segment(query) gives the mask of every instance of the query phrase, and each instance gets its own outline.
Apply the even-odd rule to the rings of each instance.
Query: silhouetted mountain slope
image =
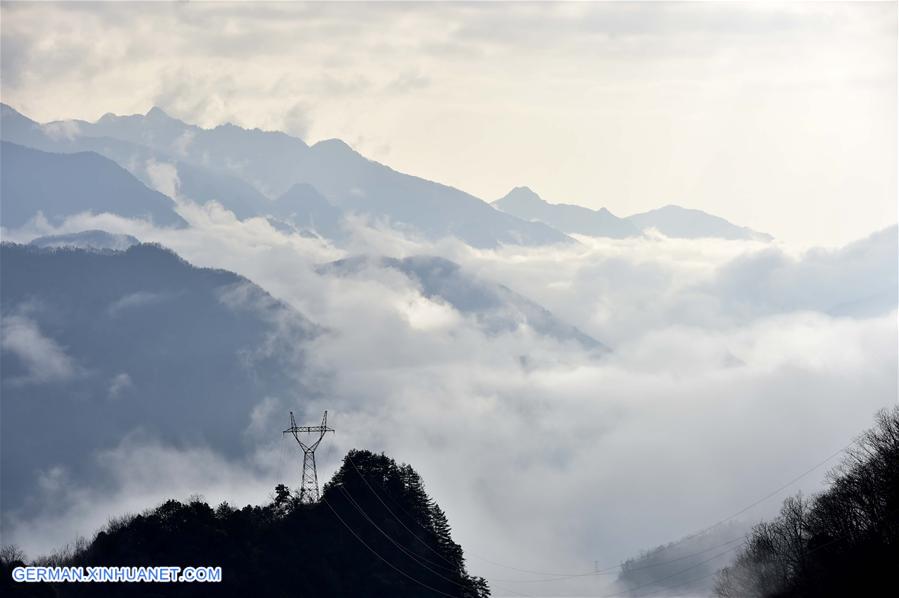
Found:
[[[113,160],[151,188],[159,182],[159,174],[153,171],[161,165],[172,165],[178,178],[172,181],[179,196],[202,204],[211,201],[217,201],[241,219],[268,214],[271,201],[242,179],[224,172],[217,172],[204,166],[189,163],[179,158],[178,147],[163,151],[125,140],[109,137],[84,135],[76,120],[40,125],[6,105],[0,104],[2,119],[0,134],[3,140],[48,152],[65,153],[92,151]]]
[[[770,235],[735,225],[722,218],[694,209],[689,209],[674,205],[670,205],[647,212],[633,215],[625,218],[642,230],[653,228],[657,230],[668,237],[692,239],[699,238],[718,238],[734,240],[754,240],[769,241],[773,239]]]
[[[541,221],[556,229],[566,233],[603,237],[622,238],[641,235],[640,231],[636,226],[624,219],[618,218],[605,208],[594,210],[577,205],[548,203],[528,187],[516,187],[501,199],[494,201],[492,205],[505,212],[529,221]]]
[[[453,236],[473,246],[490,248],[502,244],[538,245],[571,242],[570,238],[542,223],[525,222],[511,215],[496,211],[480,199],[454,188],[413,176],[397,172],[388,167],[365,158],[340,140],[328,140],[312,145],[308,158],[297,169],[298,179],[309,183],[344,209],[379,218],[383,218],[408,231],[432,239]]]
[[[326,238],[334,240],[341,240],[347,235],[342,227],[343,219],[343,212],[320,193],[317,189],[306,183],[297,183],[271,203],[271,215],[278,219],[289,223],[300,230],[313,231]]]
[[[57,466],[80,483],[97,482],[93,451],[112,448],[137,429],[162,442],[207,445],[229,456],[244,454],[243,436],[252,410],[264,396],[294,397],[302,393],[303,341],[318,334],[317,327],[249,281],[231,272],[193,267],[172,252],[155,245],[134,245],[126,251],[51,249],[5,244],[0,247],[2,325],[2,500],[5,515],[27,506],[42,474]]]
[[[44,236],[32,240],[29,245],[40,248],[68,248],[91,249],[104,249],[122,251],[140,243],[138,239],[130,235],[109,233],[101,230],[89,230],[76,233]]]
[[[362,274],[369,267],[391,268],[401,272],[417,284],[425,297],[445,302],[461,313],[473,317],[486,332],[493,334],[514,331],[523,326],[530,327],[534,332],[563,342],[574,341],[588,349],[603,351],[609,350],[605,345],[574,327],[563,322],[548,310],[505,286],[482,279],[467,272],[454,262],[436,256],[415,256],[402,259],[388,258],[371,258],[360,256],[332,262],[320,268],[321,273],[346,276]]]
[[[398,465],[386,456],[355,450],[346,455],[342,466],[325,488],[321,502],[302,506],[279,484],[274,502],[262,507],[247,506],[237,511],[224,503],[214,509],[200,501],[185,504],[172,500],[155,509],[103,529],[86,548],[58,559],[72,565],[212,565],[222,567],[222,583],[165,584],[52,584],[14,584],[9,573],[14,563],[2,562],[3,587],[10,595],[25,596],[52,589],[59,596],[120,596],[126,589],[129,596],[298,596],[317,598],[357,596],[390,598],[443,596],[481,598],[491,595],[485,581],[466,573],[462,548],[452,540],[450,526],[444,512],[426,493],[419,475],[408,465]]]
[[[4,121],[10,121],[10,139],[23,143],[58,143],[47,138],[46,131],[71,131],[61,143],[100,146],[122,164],[131,164],[137,152],[142,162],[169,156],[168,162],[175,163],[183,181],[182,194],[202,202],[215,193],[222,194],[217,199],[240,216],[270,214],[258,197],[231,194],[221,181],[200,184],[191,177],[209,177],[209,172],[243,180],[268,197],[280,197],[298,182],[312,186],[339,208],[387,220],[408,231],[432,239],[454,236],[476,247],[494,247],[500,244],[536,245],[571,242],[570,238],[542,223],[527,222],[495,210],[478,198],[454,188],[401,173],[364,157],[339,140],[326,140],[309,147],[301,140],[282,133],[245,129],[229,124],[207,129],[185,123],[155,108],[144,115],[119,116],[108,114],[95,123],[72,121],[37,125],[7,106],[3,109]],[[120,148],[109,142],[89,142],[86,138],[117,140],[129,144]],[[185,163],[202,170],[182,175]],[[138,153],[134,147],[150,148]]]
[[[82,135],[120,139],[177,155],[185,161],[227,171],[250,183],[269,197],[275,197],[284,192],[297,181],[294,171],[309,153],[309,147],[301,140],[281,132],[246,129],[230,124],[225,124],[209,129],[186,123],[170,116],[155,106],[145,115],[138,114],[123,116],[107,113],[95,123],[75,121]]]
[[[102,213],[106,212],[126,217],[148,219],[160,226],[183,226],[187,223],[176,213],[173,201],[164,195],[147,187],[114,162],[98,154],[89,152],[68,154],[49,153],[2,141],[0,152],[0,224],[8,228],[20,227],[40,212],[51,222],[58,223],[68,216],[84,212]]]

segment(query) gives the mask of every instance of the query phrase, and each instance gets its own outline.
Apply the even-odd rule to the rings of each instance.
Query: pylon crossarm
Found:
[[[293,427],[288,429],[283,432],[286,433],[293,433],[302,432],[306,433],[327,432],[333,432],[334,430],[325,426],[303,426],[299,427]]]

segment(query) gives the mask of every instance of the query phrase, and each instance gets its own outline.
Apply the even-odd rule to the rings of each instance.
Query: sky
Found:
[[[38,121],[70,118],[95,119],[106,113],[145,113],[153,104],[180,118],[209,127],[225,122],[289,132],[311,142],[337,136],[369,157],[406,172],[455,186],[491,202],[518,185],[528,185],[549,201],[604,207],[621,216],[672,203],[702,209],[795,244],[836,246],[896,222],[897,164],[897,12],[895,3],[729,2],[683,3],[373,3],[367,4],[207,3],[79,3],[2,3],[2,100]]]

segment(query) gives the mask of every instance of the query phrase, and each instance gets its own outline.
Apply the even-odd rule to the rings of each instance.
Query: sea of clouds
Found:
[[[871,423],[874,412],[897,401],[897,228],[893,226],[840,249],[796,248],[777,243],[669,239],[659,235],[623,240],[580,238],[576,246],[477,250],[451,239],[432,244],[397,233],[384,223],[351,220],[352,238],[345,247],[277,230],[262,217],[241,221],[215,203],[199,206],[179,196],[179,212],[192,226],[177,231],[108,215],[82,214],[55,228],[38,219],[21,230],[4,231],[4,240],[26,242],[39,235],[101,229],[168,246],[194,265],[228,269],[245,276],[328,331],[306,346],[306,384],[317,389],[312,397],[260,397],[241,440],[254,448],[241,460],[228,459],[203,446],[174,448],[136,430],[126,431],[119,446],[96,455],[96,463],[115,483],[109,488],[90,488],[54,468],[40,474],[47,507],[40,517],[13,521],[9,537],[33,556],[58,548],[79,534],[89,536],[112,515],[139,512],[166,499],[201,494],[209,503],[264,503],[278,481],[297,482],[301,460],[296,449],[281,437],[289,408],[314,423],[325,408],[336,431],[318,450],[319,478],[326,481],[351,447],[381,451],[421,472],[429,492],[446,511],[473,573],[489,578],[497,595],[601,595],[617,591],[611,575],[535,583],[541,576],[517,570],[576,573],[611,566],[645,548],[675,540],[733,514],[837,451]],[[322,273],[320,265],[351,255],[391,256],[436,255],[451,259],[474,276],[502,283],[612,348],[604,355],[591,354],[578,344],[546,338],[527,328],[496,333],[442,301],[425,297],[415,283],[395,270],[370,266],[363,277]],[[789,492],[820,489],[826,466],[740,517],[748,523],[772,514]],[[165,165],[156,165],[160,188],[177,198],[177,180]]]

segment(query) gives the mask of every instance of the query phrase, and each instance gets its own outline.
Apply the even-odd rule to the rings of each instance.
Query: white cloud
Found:
[[[11,541],[23,546],[31,557],[49,553],[74,541],[77,536],[90,537],[107,523],[111,517],[140,513],[171,498],[187,501],[191,496],[199,494],[212,503],[226,499],[240,505],[263,500],[272,492],[277,478],[274,469],[265,470],[248,463],[232,462],[204,448],[178,449],[161,445],[138,432],[123,439],[120,445],[97,454],[95,465],[113,486],[105,489],[78,484],[64,469],[54,467],[40,474],[42,495],[38,498],[43,506],[42,516],[35,518],[22,518],[12,513],[8,519],[10,525],[3,530]]]
[[[145,291],[141,291],[125,295],[110,304],[107,310],[110,317],[118,317],[124,310],[137,309],[145,306],[157,304],[169,298],[169,295],[161,293],[156,293]]]
[[[302,139],[307,139],[311,124],[310,114],[311,108],[307,103],[299,102],[286,111],[281,128],[284,132]]]
[[[37,384],[65,382],[75,376],[78,370],[76,363],[56,341],[42,333],[36,323],[26,315],[13,313],[2,317],[2,350],[16,357],[28,373],[15,381],[24,384],[33,383]]]
[[[151,159],[146,162],[145,167],[146,172],[154,189],[176,200],[180,197],[179,192],[180,182],[177,169],[175,165],[166,163],[161,163]]]
[[[193,141],[195,134],[194,130],[186,129],[172,144],[172,148],[178,156],[186,156],[188,148]]]
[[[382,450],[420,470],[433,497],[446,509],[474,573],[496,579],[528,577],[476,558],[475,554],[531,570],[588,571],[695,530],[737,510],[830,454],[869,424],[873,410],[897,401],[896,228],[842,249],[801,252],[782,245],[714,241],[582,239],[580,247],[476,250],[449,239],[433,244],[398,235],[383,223],[351,218],[348,250],[277,230],[261,217],[241,221],[219,204],[178,201],[177,210],[192,227],[168,231],[107,214],[74,216],[57,228],[39,218],[23,231],[2,231],[5,241],[98,228],[164,244],[196,265],[230,269],[246,276],[326,329],[306,352],[317,397],[264,397],[246,424],[246,458],[232,461],[203,447],[175,448],[137,434],[97,456],[92,466],[103,472],[112,490],[91,488],[57,466],[38,473],[44,508],[39,516],[7,520],[12,536],[34,555],[93,531],[113,514],[141,511],[167,498],[203,493],[210,502],[261,503],[276,483],[295,475],[295,452],[278,455],[285,411],[316,417],[327,408],[339,433],[322,445],[318,458],[324,480],[349,447]],[[493,198],[522,183],[537,186],[553,200],[579,202],[625,214],[676,201],[791,240],[835,246],[896,221],[895,4],[685,4],[351,5],[194,3],[174,6],[5,4],[3,60],[4,101],[41,120],[146,111],[152,104],[208,127],[227,121],[315,138],[343,137],[376,148],[388,141],[392,166]],[[415,285],[393,270],[358,278],[321,276],[315,266],[356,253],[389,256],[442,255],[485,278],[506,284],[615,349],[601,360],[523,328],[493,335],[441,302],[422,297]],[[64,382],[80,372],[72,356],[22,312],[3,316],[3,351],[21,360],[30,383]],[[526,592],[601,594],[606,585],[593,579],[546,585],[499,583]],[[176,166],[152,161],[142,165],[156,189],[180,200]],[[127,391],[131,379],[125,371],[108,382],[111,398]],[[292,331],[287,325],[265,350],[282,350]],[[68,120],[52,127],[58,137],[78,134]],[[145,306],[149,297],[130,297],[114,309]],[[755,519],[777,508],[774,499],[747,514]],[[220,298],[247,307],[237,288]],[[821,471],[796,487],[818,489]],[[178,156],[192,141],[185,135],[171,147]]]
[[[77,122],[70,120],[64,120],[45,124],[41,128],[46,135],[55,140],[74,140],[80,133],[80,127]]]
[[[244,460],[230,461],[201,447],[180,451],[147,440],[121,446],[98,460],[116,492],[100,496],[74,481],[42,519],[18,520],[13,531],[31,553],[90,530],[111,514],[143,509],[167,497],[203,493],[209,501],[262,502],[277,480],[296,482],[296,453],[280,453],[278,442],[287,409],[316,419],[324,408],[338,433],[319,449],[320,479],[327,479],[349,447],[382,451],[419,469],[431,494],[445,508],[473,572],[496,580],[529,576],[495,566],[473,555],[531,570],[591,571],[595,559],[608,566],[647,547],[676,539],[735,512],[834,452],[870,423],[872,412],[897,400],[896,299],[871,311],[832,311],[896,276],[895,228],[835,251],[798,251],[762,243],[664,239],[588,240],[575,248],[475,250],[451,239],[432,244],[399,236],[382,224],[352,223],[351,253],[394,256],[443,255],[486,279],[500,281],[612,346],[614,351],[600,359],[526,329],[490,333],[447,306],[420,296],[417,286],[394,269],[371,268],[362,276],[322,276],[315,267],[348,254],[299,235],[284,235],[259,218],[241,222],[217,204],[178,206],[193,228],[175,231],[108,216],[77,216],[60,229],[102,228],[165,244],[196,265],[227,268],[243,274],[324,328],[305,350],[309,397],[267,397],[254,410],[243,439],[252,447]],[[611,589],[598,581],[581,579],[548,585],[497,583],[526,593],[596,593]],[[146,488],[147,475],[171,463],[171,488]],[[223,291],[222,300],[237,307],[252,305],[238,288]],[[750,521],[772,512],[779,502],[774,498],[745,515]],[[790,489],[819,489],[823,469]]]

